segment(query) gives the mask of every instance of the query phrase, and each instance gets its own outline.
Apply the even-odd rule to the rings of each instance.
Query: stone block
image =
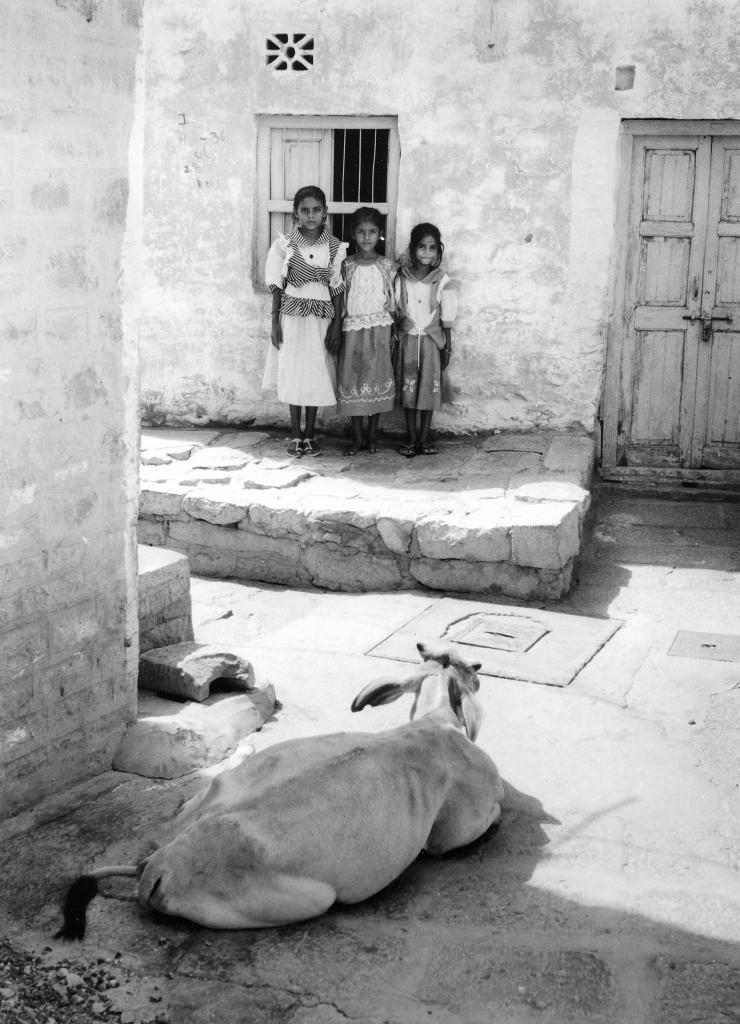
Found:
[[[505,520],[499,519],[484,509],[464,516],[454,512],[443,516],[431,514],[419,520],[414,532],[420,554],[423,558],[440,559],[458,559],[476,562],[506,562],[510,556],[510,544]]]
[[[139,651],[149,650],[154,647],[162,647],[193,638],[190,606],[190,569],[186,556],[163,548],[138,547],[138,570],[139,592],[138,610],[139,632]]]
[[[145,519],[139,518],[136,525],[137,538],[138,544],[144,546],[165,546],[167,535],[164,524]]]
[[[137,549],[137,554],[139,585],[139,612],[145,615],[148,611],[146,601],[148,593],[151,587],[175,582],[177,590],[187,593],[189,585],[189,569],[186,557],[176,552],[158,548],[139,545]]]
[[[241,545],[237,553],[236,574],[240,579],[249,579],[285,585],[299,585],[309,582],[311,573],[302,565],[301,558],[302,554],[300,545],[289,538],[273,537],[239,530]]]
[[[187,489],[175,484],[158,485],[150,483],[143,483],[139,495],[139,516],[160,516],[168,518],[183,517],[183,503],[184,497],[188,493]]]
[[[413,534],[415,522],[410,518],[401,518],[380,516],[377,520],[376,527],[381,538],[387,549],[396,554],[406,554],[409,550]]]
[[[254,672],[250,663],[239,656],[215,646],[192,642],[183,642],[146,652],[140,657],[138,682],[139,688],[174,695],[192,700],[203,701],[210,695],[211,687],[216,681],[232,690],[249,691],[255,687]]]
[[[293,493],[271,495],[271,501],[264,497],[264,490],[250,494],[246,492],[248,504],[248,523],[242,522],[239,528],[270,535],[274,537],[283,537],[287,536],[302,537],[308,533],[307,515],[302,506],[301,499]],[[260,498],[253,495],[259,494]]]
[[[375,526],[377,515],[370,507],[370,502],[350,496],[338,494],[330,496],[326,495],[320,495],[312,496],[310,506],[307,511],[312,530],[332,529],[338,527],[353,527],[359,530],[366,530]]]
[[[457,560],[416,559],[411,562],[409,570],[413,578],[426,587],[436,590],[464,593],[501,593],[511,597],[528,598],[536,594],[540,585],[540,579],[536,571],[515,566],[507,562],[486,563]]]
[[[576,480],[582,488],[589,488],[592,477],[595,457],[595,446],[593,438],[580,434],[556,435],[551,441],[543,458],[543,466],[544,470],[570,475]]]
[[[237,577],[237,556],[235,552],[206,550],[200,549],[189,549],[188,554],[192,570],[196,574],[209,577],[222,578]]]
[[[161,452],[153,452],[151,453],[142,453],[140,457],[140,463],[144,466],[160,466],[172,464],[172,459],[167,453]]]
[[[561,569],[578,554],[580,543],[580,518],[578,505],[559,502],[550,502],[539,504],[528,503],[526,507],[526,521],[522,522],[523,515],[517,517],[520,521],[511,527],[512,560],[518,565],[544,569]]]
[[[293,487],[312,478],[315,474],[309,470],[293,464],[286,466],[278,465],[272,466],[263,461],[248,466],[240,473],[239,477],[245,488],[265,489],[270,488],[286,488]]]
[[[201,448],[193,453],[189,461],[189,469],[198,470],[202,469],[209,470],[219,470],[232,472],[240,470],[254,461],[253,457],[238,450],[233,450],[220,446],[209,448]]]
[[[150,650],[176,644],[185,640],[192,640],[194,636],[191,615],[177,616],[157,624],[149,625],[145,628],[140,627],[139,640],[139,650],[140,654]]]
[[[331,550],[321,545],[314,545],[303,551],[302,564],[308,572],[312,583],[330,590],[353,592],[385,591],[399,589],[402,585],[402,574],[397,561],[391,557],[385,557],[359,551]]]
[[[217,485],[227,485],[232,483],[233,479],[233,475],[230,471],[222,470],[208,470],[206,469],[198,470],[192,469],[178,481],[181,487],[191,490],[200,486]]]
[[[251,690],[249,694],[217,695],[204,704],[180,704],[148,694],[140,694],[138,719],[127,728],[113,756],[113,766],[116,770],[129,772],[151,778],[177,778],[196,770],[219,762],[234,752],[244,738],[261,727],[274,711],[275,695],[271,684]]]
[[[243,546],[242,533],[234,526],[219,526],[202,521],[189,519],[171,522],[169,526],[169,536],[173,546],[178,548],[183,547],[187,550],[194,549],[203,549],[215,552],[236,552]]]
[[[512,486],[509,491],[509,495],[516,501],[539,503],[551,501],[573,503],[578,505],[581,518],[586,513],[590,505],[591,499],[589,492],[574,482],[549,478],[543,480],[540,476],[519,484],[516,477],[512,482]]]
[[[183,501],[183,511],[193,518],[202,520],[217,525],[226,525],[240,522],[247,517],[247,511],[246,502],[243,490],[237,492],[233,487],[226,491],[222,488],[203,488],[196,492],[186,495]]]

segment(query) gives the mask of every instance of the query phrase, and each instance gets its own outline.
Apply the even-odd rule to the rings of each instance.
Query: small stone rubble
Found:
[[[118,991],[125,980],[125,974],[115,956],[97,957],[92,964],[66,959],[46,962],[43,956],[31,953],[3,938],[0,942],[0,1020],[6,1024],[128,1024],[170,1024],[169,1014],[156,1005],[157,993],[153,993],[151,1013],[131,1013],[114,1006],[111,995]]]

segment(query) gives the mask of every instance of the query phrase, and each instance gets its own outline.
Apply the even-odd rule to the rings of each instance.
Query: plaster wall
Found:
[[[397,114],[401,145],[396,251],[402,251],[414,222],[429,218],[439,225],[447,247],[449,271],[460,280],[461,305],[448,377],[452,400],[434,420],[440,428],[455,431],[582,426],[591,431],[600,398],[614,241],[621,118],[731,118],[740,116],[737,62],[738,28],[735,0],[625,0],[615,5],[596,0],[269,0],[204,0],[199,6],[163,0],[146,8],[147,127],[144,228],[145,270],[141,318],[142,414],[146,423],[285,423],[287,410],[266,398],[260,387],[269,332],[269,298],[254,283],[252,243],[256,200],[256,117],[260,114]],[[315,64],[309,72],[276,72],[265,65],[265,40],[270,33],[306,31],[316,38]],[[615,90],[616,67],[635,65],[633,89]]]
[[[128,149],[135,109],[135,69],[141,10],[135,0],[0,0],[0,487],[0,818],[76,781],[109,768],[121,734],[136,710],[137,623],[135,526],[138,485],[137,357],[123,313],[122,252],[129,191]]]

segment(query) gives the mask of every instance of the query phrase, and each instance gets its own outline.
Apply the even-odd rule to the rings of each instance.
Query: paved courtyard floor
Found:
[[[485,675],[480,691],[487,715],[479,741],[497,763],[507,787],[501,828],[473,847],[439,860],[422,856],[391,886],[362,905],[336,908],[318,920],[277,930],[217,932],[146,914],[136,903],[130,879],[111,880],[91,908],[87,938],[77,945],[52,941],[65,885],[84,868],[142,857],[181,798],[204,783],[197,777],[169,783],[111,772],[0,825],[0,929],[18,948],[36,953],[44,970],[58,965],[59,1000],[68,999],[55,1021],[169,1021],[173,1024],[423,1024],[729,1024],[740,1021],[740,791],[738,783],[740,736],[740,504],[639,497],[606,488],[595,491],[590,535],[571,595],[561,602],[527,604],[511,599],[508,607],[612,620],[620,626],[565,687]],[[427,591],[341,594],[193,578],[192,593],[195,639],[227,644],[252,658],[258,678],[272,680],[283,709],[250,741],[261,747],[288,737],[359,726],[348,705],[356,691],[390,664],[365,652],[447,596]],[[94,969],[106,982],[94,1017],[76,979]],[[399,703],[362,714],[361,728],[386,728],[404,716]],[[13,986],[0,980],[0,1019],[13,1012]]]

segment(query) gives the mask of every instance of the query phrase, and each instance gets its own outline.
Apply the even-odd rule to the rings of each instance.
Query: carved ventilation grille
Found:
[[[314,63],[314,41],[312,37],[304,33],[275,33],[266,39],[266,65],[277,71],[292,70],[301,71],[308,70]]]

